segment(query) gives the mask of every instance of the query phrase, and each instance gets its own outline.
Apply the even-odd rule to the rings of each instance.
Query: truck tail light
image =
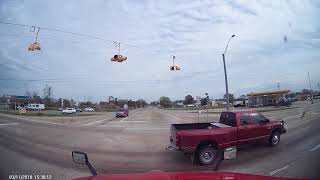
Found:
[[[180,143],[180,138],[179,134],[176,134],[176,145],[178,146]]]

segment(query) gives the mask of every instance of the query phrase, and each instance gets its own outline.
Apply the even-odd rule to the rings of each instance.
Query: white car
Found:
[[[74,108],[69,108],[62,110],[62,113],[65,114],[72,114],[76,113],[76,109]]]
[[[86,112],[94,112],[94,109],[90,107],[86,108],[83,110]]]

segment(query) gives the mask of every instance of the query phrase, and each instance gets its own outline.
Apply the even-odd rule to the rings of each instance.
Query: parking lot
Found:
[[[87,152],[91,162],[99,174],[138,172],[144,172],[153,170],[172,171],[211,171],[213,167],[207,166],[194,165],[179,152],[172,152],[165,149],[168,144],[169,129],[172,123],[208,122],[218,121],[219,113],[205,113],[197,114],[192,111],[164,110],[153,107],[131,110],[129,116],[124,118],[115,118],[115,114],[111,112],[91,116],[47,117],[21,116],[2,114],[0,118],[0,151],[2,162],[1,179],[6,179],[11,174],[50,174],[55,179],[68,179],[90,175],[89,170],[85,167],[72,163],[71,150],[78,150]],[[286,121],[289,131],[281,137],[281,142],[278,147],[272,148],[263,144],[252,147],[238,150],[237,158],[232,160],[223,162],[219,171],[238,172],[274,176],[306,178],[315,178],[320,176],[318,171],[320,154],[320,103],[318,99],[314,104],[307,102],[297,102],[297,108],[262,112],[267,118],[280,118]],[[302,111],[305,106],[309,107],[305,117],[301,119]]]

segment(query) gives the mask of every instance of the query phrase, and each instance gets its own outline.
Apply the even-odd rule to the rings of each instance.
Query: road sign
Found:
[[[25,114],[26,112],[26,108],[24,107],[20,107],[19,110],[20,115],[21,114]]]

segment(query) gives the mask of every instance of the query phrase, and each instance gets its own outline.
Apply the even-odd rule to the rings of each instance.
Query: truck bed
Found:
[[[202,129],[212,129],[221,128],[230,127],[230,126],[220,123],[212,122],[214,123],[196,123],[180,124],[172,124],[172,125],[175,129],[176,130],[185,130]]]

